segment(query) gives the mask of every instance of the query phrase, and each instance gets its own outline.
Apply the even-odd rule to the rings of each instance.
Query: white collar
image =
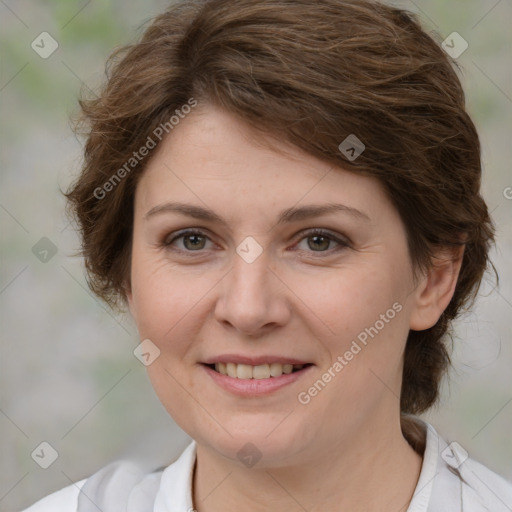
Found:
[[[154,512],[193,512],[192,494],[193,476],[196,457],[196,442],[192,441],[182,453],[178,459],[164,470],[162,474],[160,485],[154,504]]]
[[[429,512],[433,510],[462,510],[460,497],[458,492],[460,485],[457,477],[446,468],[444,458],[448,456],[447,443],[438,434],[434,427],[426,422],[422,422],[426,430],[426,439],[422,465],[419,478],[410,505],[406,512]],[[442,500],[442,508],[438,508],[439,500]],[[442,485],[442,489],[438,488]]]
[[[196,458],[197,446],[196,442],[192,441],[176,461],[165,469],[161,478],[160,488],[156,497],[154,507],[154,512],[189,512],[193,510],[192,489],[192,482]],[[430,497],[437,470],[439,454],[438,446],[440,438],[434,428],[426,423],[427,429],[427,434],[425,451],[420,476],[410,505],[406,512],[427,512]]]
[[[512,484],[479,463],[469,458],[467,452],[456,442],[448,444],[429,423],[423,422],[426,429],[426,441],[421,470],[414,494],[407,512],[437,512],[441,510],[462,512],[478,512],[490,510],[494,512],[512,512]],[[153,512],[193,512],[192,492],[193,478],[197,446],[193,440],[186,448],[178,459],[163,471],[158,492],[155,500]]]

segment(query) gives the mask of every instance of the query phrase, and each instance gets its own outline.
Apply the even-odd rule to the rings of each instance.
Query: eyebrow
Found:
[[[335,212],[340,212],[345,213],[362,220],[371,221],[370,217],[361,211],[343,204],[331,203],[317,205],[310,205],[299,207],[292,207],[281,211],[278,217],[277,225],[316,217]],[[157,206],[150,209],[145,215],[146,220],[151,217],[156,215],[168,213],[177,213],[205,221],[215,222],[226,227],[228,223],[220,216],[211,210],[203,207],[184,203],[174,202],[168,202]]]

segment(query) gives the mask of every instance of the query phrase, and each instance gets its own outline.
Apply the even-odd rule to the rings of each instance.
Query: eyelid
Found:
[[[201,228],[184,228],[186,229],[179,230],[168,235],[164,237],[162,245],[166,246],[170,246],[172,243],[178,239],[185,237],[189,235],[200,235],[209,240],[212,241],[211,237],[208,232]],[[188,252],[195,252],[193,251],[185,251]]]
[[[302,241],[304,239],[313,236],[323,236],[338,244],[338,247],[324,251],[302,251],[305,252],[324,254],[330,254],[339,250],[353,246],[347,237],[338,235],[325,228],[308,228],[300,232],[294,237],[296,240],[295,245]],[[169,247],[175,241],[188,235],[199,235],[214,243],[209,235],[208,231],[201,228],[186,228],[173,233],[163,239],[162,245],[165,247]],[[179,249],[175,249],[176,251],[191,254],[195,252],[199,254],[203,251],[202,250],[194,251]]]
[[[339,247],[325,251],[309,251],[307,252],[322,254],[330,254],[344,248],[351,247],[352,245],[351,241],[346,237],[335,233],[327,229],[323,228],[310,228],[300,232],[297,236],[297,243],[301,241],[306,238],[313,236],[322,236],[327,238],[337,243]]]

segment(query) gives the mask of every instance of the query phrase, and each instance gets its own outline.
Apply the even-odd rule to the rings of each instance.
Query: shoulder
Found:
[[[78,504],[78,496],[87,479],[84,479],[61,489],[41,499],[22,511],[23,512],[76,512]]]
[[[442,438],[430,424],[425,423],[426,431],[426,445],[424,453],[424,460],[419,483],[423,484],[424,494],[418,501],[425,497],[425,506],[411,507],[412,511],[420,510],[428,512],[439,510],[444,510],[447,506],[463,512],[510,512],[510,506],[512,502],[512,483],[479,462],[470,457],[467,451],[458,443],[454,441],[449,443]]]
[[[192,442],[175,462],[166,467],[161,468],[149,473],[144,471],[136,462],[128,460],[118,460],[105,466],[88,478],[79,481],[41,499],[21,512],[96,512],[100,510],[104,512],[117,512],[121,510],[131,510],[144,511],[153,510],[155,502],[165,503],[163,510],[167,510],[169,501],[181,503],[183,510],[192,509],[191,502],[191,495],[192,477],[195,458],[195,442]],[[163,476],[166,484],[161,486]]]
[[[125,510],[129,500],[137,505],[136,510],[143,505],[147,506],[148,502],[152,499],[158,490],[162,471],[146,473],[136,464],[132,461],[126,460],[118,460],[103,467],[88,478],[81,480],[47,496],[38,501],[21,512],[87,512],[101,510],[107,512],[114,510]]]
[[[463,501],[467,503],[473,503],[472,508],[468,506],[468,512],[492,511],[493,512],[510,512],[512,504],[512,483],[479,462],[469,457],[461,463],[457,471],[461,480]]]

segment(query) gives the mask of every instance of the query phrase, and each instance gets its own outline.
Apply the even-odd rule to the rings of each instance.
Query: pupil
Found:
[[[197,235],[189,235],[189,236],[185,238],[185,245],[187,246],[187,242],[189,242],[192,240],[196,240],[190,244],[192,248],[196,248],[201,245],[201,241],[202,237]],[[186,247],[189,248],[191,248],[190,247]]]
[[[318,247],[320,246],[316,245],[316,248],[320,248],[327,249],[329,244],[329,239],[323,236],[316,235],[310,238],[314,239],[312,240],[318,241],[319,239],[322,240],[327,243],[327,245],[326,246],[324,242],[324,247]],[[312,248],[314,248],[310,246],[312,245],[309,246]]]

